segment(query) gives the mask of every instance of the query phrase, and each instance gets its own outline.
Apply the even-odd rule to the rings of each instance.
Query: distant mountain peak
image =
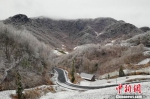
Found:
[[[13,16],[11,17],[10,17],[6,20],[5,21],[6,23],[11,21],[11,22],[24,23],[30,22],[29,21],[29,19],[26,15],[22,14],[18,14]]]
[[[145,26],[146,27],[141,27],[140,29],[144,32],[150,31],[150,28]]]
[[[26,15],[22,14],[16,14],[18,15],[14,15],[14,16],[10,18],[15,21],[25,22],[29,21],[29,19]]]

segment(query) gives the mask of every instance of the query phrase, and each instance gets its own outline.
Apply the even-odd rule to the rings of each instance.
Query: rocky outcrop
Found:
[[[12,17],[10,17],[3,22],[5,23],[8,24],[6,23],[19,24],[24,24],[28,22],[29,22],[30,19],[25,15],[23,14],[18,14]]]

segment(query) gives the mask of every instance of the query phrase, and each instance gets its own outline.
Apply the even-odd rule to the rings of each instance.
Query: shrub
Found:
[[[49,92],[53,92],[54,94],[55,91],[52,86],[43,86],[45,87],[35,88],[29,90],[25,90],[24,95],[25,99],[38,99],[43,95]]]
[[[36,90],[27,90],[27,92],[26,90],[24,94],[25,98],[26,99],[37,99],[41,97],[41,95],[40,91]]]
[[[124,67],[120,66],[119,73],[119,77],[121,77],[125,76],[125,74],[123,70],[123,68]]]

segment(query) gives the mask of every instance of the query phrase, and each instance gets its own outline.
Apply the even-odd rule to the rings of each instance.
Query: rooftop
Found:
[[[94,74],[81,73],[80,75],[82,79],[83,78],[86,79],[91,80],[94,75]]]

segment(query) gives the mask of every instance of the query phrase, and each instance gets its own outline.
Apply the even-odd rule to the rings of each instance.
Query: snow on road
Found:
[[[106,88],[93,90],[85,91],[81,92],[77,91],[72,90],[74,91],[63,91],[55,93],[52,93],[50,92],[45,95],[39,98],[42,99],[115,99],[115,95],[117,94],[116,87],[109,87],[111,88]],[[144,99],[150,99],[150,87],[149,82],[144,82],[142,83],[141,84],[142,88],[141,89],[143,95],[147,97]],[[8,96],[13,93],[14,95],[15,91],[13,90],[7,90],[9,91],[4,91],[0,92],[0,99],[12,99]]]
[[[83,92],[73,91],[65,91],[52,94],[53,93],[49,93],[44,96],[43,96],[39,99],[115,99],[115,95],[117,94],[116,87],[111,87],[109,88],[105,88],[101,89],[91,90]],[[141,83],[142,88],[141,89],[143,95],[148,97],[144,98],[146,99],[150,99],[150,87],[149,82],[143,82],[145,83]]]

